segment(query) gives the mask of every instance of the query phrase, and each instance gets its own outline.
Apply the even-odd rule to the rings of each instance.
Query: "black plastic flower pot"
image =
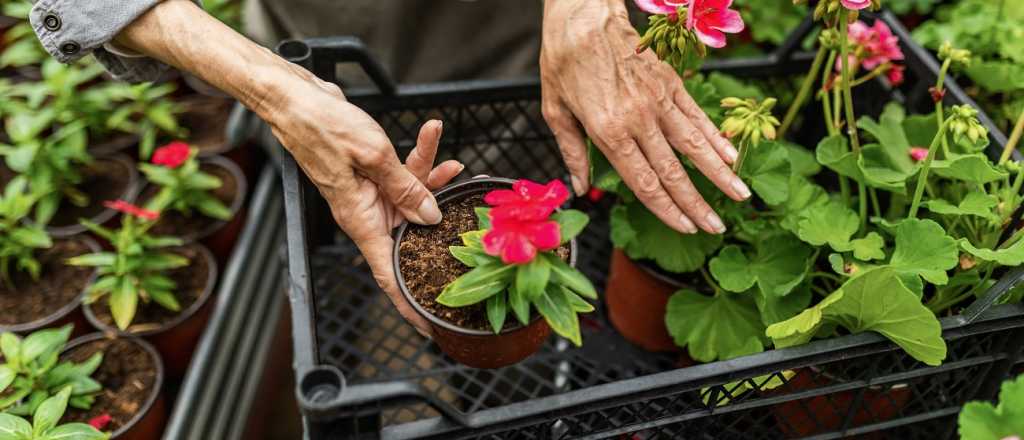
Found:
[[[394,235],[393,259],[398,287],[406,300],[416,312],[430,323],[433,338],[440,348],[450,357],[463,364],[476,368],[499,368],[519,362],[535,353],[550,335],[551,329],[543,317],[535,314],[529,324],[524,326],[517,322],[511,327],[507,326],[499,333],[459,326],[439,317],[425,309],[416,299],[407,285],[402,269],[402,248],[403,238],[410,227],[407,221],[399,226]],[[488,177],[482,177],[449,185],[435,192],[437,201],[443,212],[445,206],[496,189],[511,188],[514,181],[509,179]],[[577,254],[575,240],[569,243],[570,252],[569,264],[574,267]]]
[[[989,307],[1024,278],[1024,267],[1010,268],[988,292],[959,314],[940,318],[948,354],[942,366],[931,367],[914,360],[878,333],[848,335],[717,362],[679,367],[677,353],[660,354],[638,349],[614,329],[604,309],[581,321],[585,346],[575,349],[559,338],[549,338],[535,355],[501,369],[476,370],[437,352],[405,322],[383,296],[354,244],[338,232],[325,201],[289,155],[283,156],[283,176],[288,232],[289,294],[299,400],[310,439],[365,435],[394,439],[433,438],[611,438],[636,434],[642,438],[784,439],[787,429],[773,413],[778,405],[818,397],[827,403],[842,395],[874,401],[871,392],[881,386],[906,383],[912,392],[891,411],[860,418],[861,411],[842,412],[839,424],[829,424],[819,438],[874,434],[889,438],[947,437],[956,432],[955,415],[966,401],[992,398],[1024,350],[1024,307],[1016,303]],[[418,127],[429,119],[445,119],[439,157],[463,160],[468,175],[513,175],[540,181],[566,177],[556,142],[543,122],[540,109],[540,84],[537,78],[396,86],[356,39],[322,38],[282,43],[279,53],[334,83],[337,63],[360,62],[378,88],[345,90],[350,101],[377,119],[401,155],[414,147]],[[858,88],[857,114],[877,116],[886,102],[896,100],[915,113],[934,108],[927,89],[939,73],[921,60],[928,53],[911,41],[901,26],[882,16],[903,40],[907,61],[907,81],[897,89],[879,80]],[[708,62],[704,69],[757,80],[806,73],[814,55],[797,51],[814,24],[806,21],[773,55],[764,58]],[[578,238],[578,267],[599,287],[607,281],[612,248],[608,235],[608,205],[599,203],[590,208],[591,224]],[[786,384],[792,376],[783,373],[838,363],[864,366],[846,370],[841,380],[808,383],[794,390],[768,385],[769,379]],[[807,111],[794,127],[795,141],[813,146],[823,137],[814,131],[813,112]],[[963,104],[965,95],[950,89],[946,96],[949,104]],[[991,150],[1001,150],[1002,144],[993,136]]]

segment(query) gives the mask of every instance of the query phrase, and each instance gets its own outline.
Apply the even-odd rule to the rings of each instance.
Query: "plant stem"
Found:
[[[850,198],[851,198],[849,181],[846,176],[841,175],[837,174],[839,182],[843,204],[848,207],[850,206]]]
[[[907,218],[916,218],[917,213],[926,184],[930,168],[935,155],[935,151],[939,141],[945,137],[945,132],[947,128],[947,123],[943,122],[939,127],[938,132],[929,147],[929,151],[919,175],[911,207]]]
[[[733,166],[733,170],[738,176],[741,172],[742,168],[749,153],[750,148],[747,141],[744,140],[739,143],[739,155],[737,160]]]
[[[951,59],[946,59],[943,63],[937,78],[935,89],[940,92],[944,90],[944,82],[952,61]],[[945,119],[944,114],[944,107],[943,100],[939,99],[935,104],[936,108],[935,112],[937,120],[937,125],[942,125]],[[948,157],[949,153],[948,141],[947,141],[945,136],[942,136],[942,142],[944,157]]]
[[[813,278],[816,277],[829,279],[838,282],[842,282],[842,279],[838,275],[826,272],[817,271],[815,272],[811,272],[808,276]]]
[[[850,84],[851,69],[849,57],[850,46],[848,32],[848,17],[849,11],[843,8],[840,19],[841,57],[841,63],[842,67],[841,76],[844,105],[847,122],[847,130],[850,138],[853,151],[859,155],[860,151],[859,137],[856,128],[856,123],[853,105],[852,95]]]
[[[803,106],[812,88],[826,56],[827,49],[823,46],[818,49],[810,70],[804,78],[798,93],[794,101],[790,105],[778,131],[778,139],[784,139],[785,135],[793,123],[798,112]]]
[[[873,70],[866,75],[853,81],[850,88],[856,87],[879,76],[887,71],[891,67],[891,63],[886,63],[878,67]]]
[[[709,286],[713,288],[715,292],[715,297],[722,291],[721,287],[717,284],[708,272],[705,267],[700,267],[700,271],[705,281]]]
[[[876,189],[874,188],[868,188],[869,193],[873,209],[877,217],[883,217],[883,213],[881,209]]]
[[[1024,134],[1024,110],[1022,110],[1008,141],[1000,158],[999,164],[1002,164],[1009,160],[1018,143]]]
[[[828,83],[830,74],[832,72],[836,56],[836,52],[831,50],[822,72],[821,79],[822,89],[820,93],[823,101],[824,113],[827,128],[830,135],[836,135],[838,130],[837,126],[833,123],[832,104],[829,92],[825,87]]]

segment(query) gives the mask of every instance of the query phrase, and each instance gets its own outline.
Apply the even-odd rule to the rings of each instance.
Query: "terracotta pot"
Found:
[[[93,271],[81,293],[75,296],[73,300],[64,305],[50,315],[28,322],[10,325],[0,324],[0,332],[11,332],[26,335],[43,328],[55,328],[69,324],[73,325],[72,338],[85,334],[90,328],[80,306],[82,297],[86,288],[91,285],[96,276],[96,271]],[[88,252],[99,252],[102,247],[93,239],[85,234],[66,240],[75,240],[83,242],[89,250]],[[48,273],[42,273],[40,277],[47,277]]]
[[[130,337],[141,337],[152,343],[162,356],[169,376],[175,378],[183,377],[188,367],[197,344],[210,318],[214,304],[210,300],[217,282],[218,267],[212,253],[201,244],[191,244],[183,246],[195,248],[201,257],[205,259],[210,272],[201,295],[192,305],[180,312],[176,318],[156,328],[149,327],[139,329],[132,326],[123,331],[112,324],[108,324],[97,317],[93,307],[106,307],[105,301],[83,306],[84,313],[89,322],[94,328],[107,334]],[[154,303],[151,307],[160,307]]]
[[[518,325],[505,329],[496,335],[490,331],[465,328],[450,323],[431,314],[416,301],[407,287],[400,269],[400,244],[408,226],[407,222],[399,226],[395,233],[393,259],[398,286],[405,298],[416,312],[430,323],[435,341],[446,354],[460,363],[476,368],[499,368],[516,363],[530,356],[538,350],[550,334],[551,330],[546,321],[539,314],[526,326]],[[514,181],[509,179],[497,178],[478,178],[445,186],[434,194],[440,205],[461,199],[465,197],[499,188],[510,188]],[[577,254],[577,245],[574,239],[570,244],[570,265],[575,266]]]
[[[118,188],[110,199],[118,199],[133,202],[138,194],[140,178],[133,161],[122,153],[110,156],[96,159],[94,165],[105,164],[112,165],[112,169],[116,168],[118,172],[129,177],[122,188]],[[63,238],[83,233],[88,230],[76,221],[70,223],[47,227],[47,231],[53,238]],[[97,214],[88,217],[89,220],[95,223],[109,226],[115,223],[118,212],[111,209],[105,208]],[[61,216],[62,209],[68,209],[67,204],[63,201],[55,216],[55,220]],[[91,183],[85,180],[80,186],[84,188],[98,186],[102,183]],[[90,200],[90,206],[101,205],[105,200]],[[75,215],[68,215],[69,218]]]
[[[664,322],[667,304],[672,294],[681,288],[683,284],[630,259],[621,249],[614,249],[605,292],[605,300],[610,321],[624,338],[648,351],[660,352],[680,350],[669,334]]]
[[[164,367],[159,354],[152,345],[141,339],[129,336],[120,338],[131,342],[149,354],[156,367],[156,379],[144,404],[131,420],[116,431],[112,433],[111,439],[124,440],[150,440],[160,438],[164,430],[168,414],[166,400],[162,388],[165,381],[165,374]],[[68,344],[64,351],[65,353],[74,348],[109,337],[101,333],[93,333],[73,340]]]
[[[863,391],[863,395],[857,404],[859,389],[843,391],[776,404],[771,409],[778,423],[779,429],[789,438],[811,436],[895,419],[906,406],[911,397],[911,390],[905,383],[887,386],[872,386]],[[805,368],[796,370],[796,374],[784,385],[769,392],[772,395],[785,395],[845,382],[843,379],[820,372],[816,369]],[[845,419],[855,403],[857,407],[851,423],[847,426],[843,426]],[[886,438],[882,433],[870,434],[859,438]]]
[[[224,265],[231,254],[241,232],[246,215],[244,206],[248,193],[248,185],[246,177],[239,167],[231,161],[219,156],[214,156],[201,159],[201,168],[208,172],[212,168],[218,168],[226,171],[234,179],[237,190],[234,198],[228,206],[232,214],[231,219],[226,221],[217,221],[200,230],[186,231],[176,231],[173,235],[179,237],[186,243],[199,242],[211,250],[219,263]],[[157,190],[147,183],[140,192],[139,203],[144,205],[151,193]],[[193,215],[202,215],[198,212]]]

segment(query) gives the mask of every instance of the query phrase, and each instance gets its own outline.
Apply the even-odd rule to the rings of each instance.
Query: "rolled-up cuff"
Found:
[[[65,63],[74,61],[98,49],[111,40],[124,28],[161,0],[38,0],[32,9],[29,18],[34,30],[45,49],[58,60]]]

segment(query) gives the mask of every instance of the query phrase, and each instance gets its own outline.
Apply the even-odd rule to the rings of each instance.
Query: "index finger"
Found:
[[[733,164],[738,158],[738,152],[728,139],[723,136],[718,128],[685,89],[680,81],[679,87],[673,95],[673,100],[679,109],[710,143],[723,161],[729,164]]]

